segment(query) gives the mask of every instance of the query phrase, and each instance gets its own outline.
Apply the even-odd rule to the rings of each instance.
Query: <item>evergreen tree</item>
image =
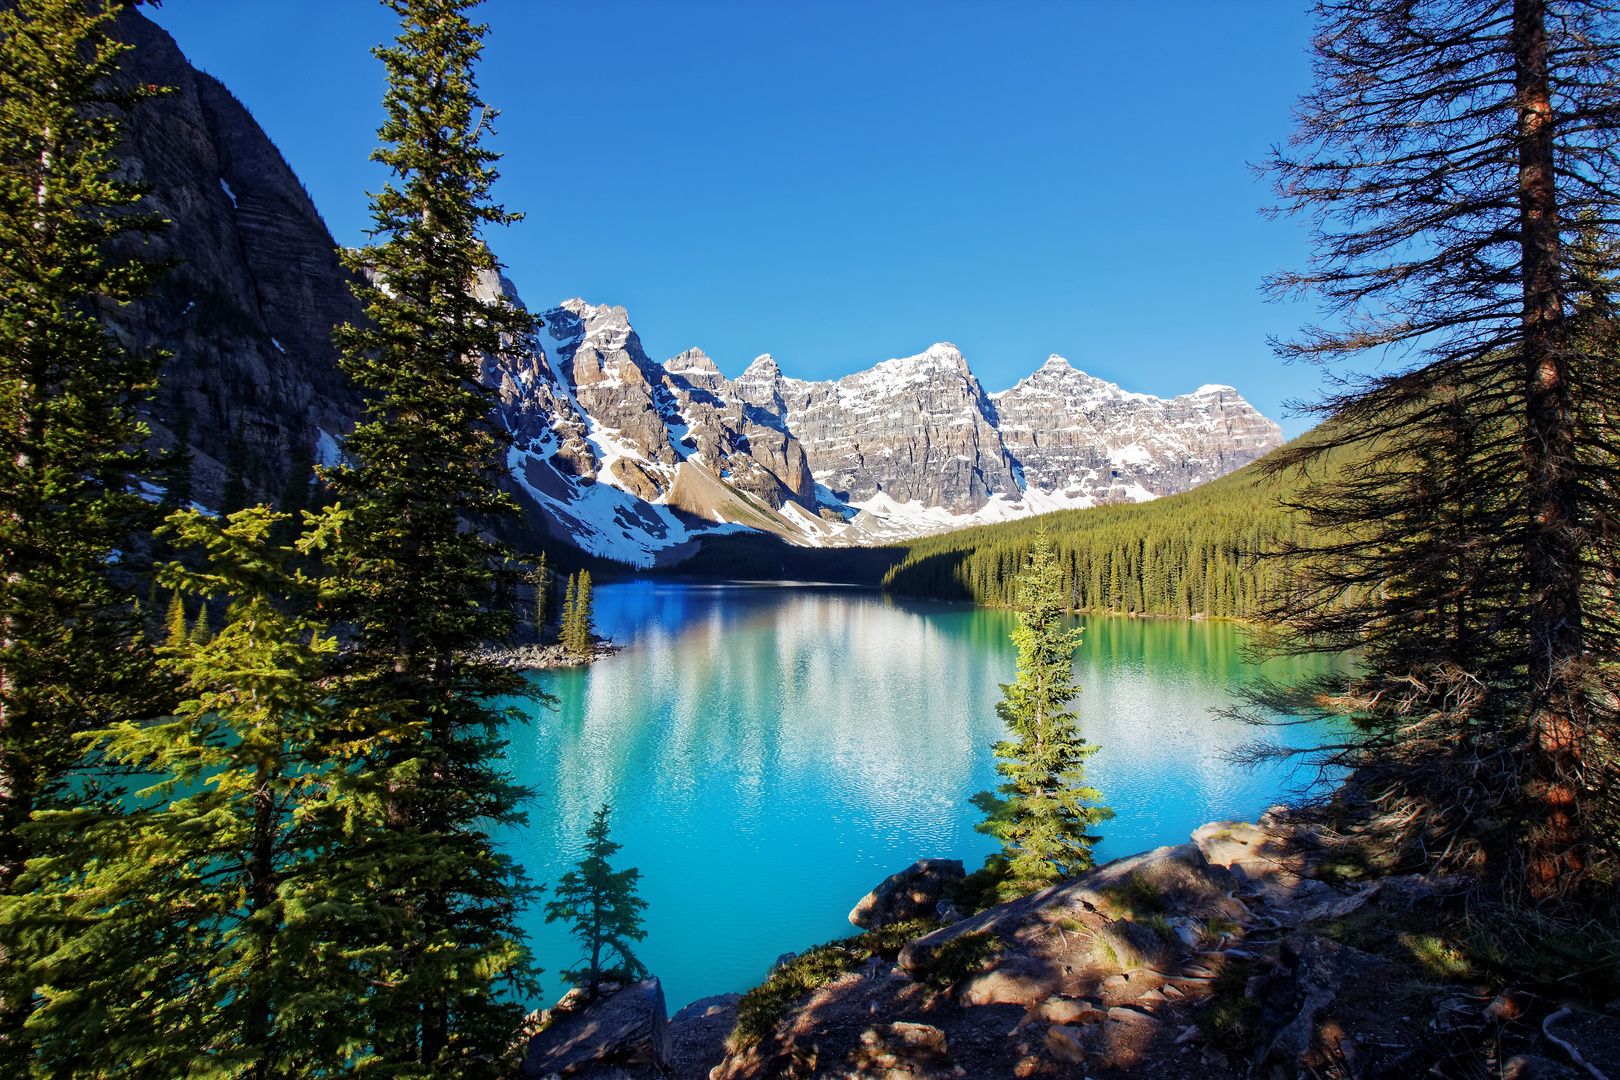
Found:
[[[1611,230],[1620,216],[1620,31],[1611,5],[1593,0],[1489,0],[1421,5],[1401,0],[1322,0],[1316,5],[1315,88],[1299,106],[1300,130],[1270,164],[1284,212],[1311,217],[1316,251],[1309,267],[1271,279],[1277,294],[1315,293],[1337,322],[1278,345],[1281,355],[1336,365],[1377,349],[1378,371],[1345,381],[1319,404],[1323,436],[1274,459],[1274,469],[1304,468],[1333,448],[1360,447],[1365,461],[1340,477],[1313,479],[1293,505],[1315,527],[1274,548],[1291,588],[1272,593],[1265,613],[1291,630],[1290,651],[1356,649],[1362,673],[1350,682],[1266,693],[1259,704],[1353,720],[1352,737],[1323,748],[1319,763],[1352,771],[1355,788],[1408,826],[1387,840],[1415,867],[1466,869],[1489,890],[1546,899],[1575,894],[1604,875],[1620,841],[1614,679],[1620,623],[1613,601],[1620,504],[1612,426],[1590,420],[1614,414],[1613,353],[1592,350],[1591,323],[1603,306],[1581,298],[1612,295],[1613,256],[1582,259],[1575,250],[1583,230]]]
[[[289,470],[277,508],[285,516],[278,524],[274,541],[281,546],[291,545],[302,532],[303,511],[315,509],[315,456],[313,446],[295,443],[290,454]]]
[[[551,595],[551,573],[548,568],[546,554],[542,550],[529,580],[534,590],[533,625],[537,636],[547,623]]]
[[[211,628],[209,622],[209,614],[206,597],[200,605],[196,618],[191,627],[188,640],[194,645],[199,647],[207,644],[211,637]]]
[[[978,793],[972,802],[987,815],[977,829],[1002,841],[1003,851],[992,859],[1003,882],[999,889],[1003,897],[1024,894],[1092,867],[1091,848],[1101,839],[1088,830],[1114,813],[1095,804],[1101,793],[1084,785],[1084,760],[1097,749],[1080,737],[1074,714],[1064,707],[1080,692],[1073,684],[1072,659],[1082,631],[1066,627],[1059,565],[1046,533],[1038,531],[1027,567],[1019,577],[1019,605],[1013,639],[1019,648],[1016,681],[1003,685],[997,712],[1014,738],[994,744],[998,773],[1006,779],[996,790]]]
[[[172,648],[181,646],[188,640],[186,611],[182,594],[176,590],[171,596],[166,618],[166,626],[167,630],[166,645]]]
[[[71,0],[18,0],[0,6],[0,421],[0,905],[7,903],[27,860],[42,852],[21,828],[37,811],[83,798],[86,788],[69,775],[81,753],[74,735],[148,708],[150,658],[140,646],[131,592],[110,578],[109,569],[129,537],[152,519],[149,505],[131,490],[133,476],[151,468],[134,410],[152,387],[162,355],[121,349],[98,322],[94,307],[139,298],[167,267],[139,259],[139,239],[163,227],[158,216],[139,212],[140,187],[117,178],[122,116],[159,88],[118,89],[111,77],[125,48],[111,37],[118,6]],[[0,917],[0,1069],[19,1070],[32,988],[16,981],[27,968],[7,919]]]
[[[570,574],[566,588],[559,624],[559,642],[566,649],[572,649],[573,631],[575,624],[576,594],[576,578],[575,574]]]
[[[623,847],[609,839],[611,807],[605,803],[594,812],[587,833],[586,853],[573,870],[564,873],[553,890],[557,899],[546,903],[546,923],[569,920],[571,933],[585,950],[585,957],[576,968],[563,974],[587,990],[593,1002],[605,973],[627,983],[645,977],[647,970],[632,953],[628,943],[646,938],[641,915],[648,904],[635,893],[640,873],[634,868],[614,872],[608,860]],[[604,949],[619,957],[613,969],[604,968]]]
[[[339,328],[343,368],[368,394],[368,416],[345,441],[350,464],[321,471],[336,504],[323,513],[309,541],[324,550],[333,575],[323,601],[353,628],[354,644],[332,685],[336,701],[368,724],[355,783],[388,827],[367,859],[371,892],[387,912],[387,935],[376,944],[366,1008],[384,1074],[452,1077],[493,1075],[523,1010],[510,993],[531,986],[518,916],[530,893],[519,868],[497,851],[489,830],[518,823],[525,793],[504,771],[502,728],[516,714],[502,699],[538,696],[521,674],[477,658],[483,643],[506,638],[513,628],[507,551],[470,523],[493,523],[518,512],[496,484],[503,474],[508,434],[492,419],[493,393],[479,381],[485,356],[524,346],[534,320],[502,299],[481,302],[471,290],[478,273],[496,269],[479,230],[515,219],[489,200],[496,156],[481,145],[495,114],[481,101],[473,73],[486,28],[468,21],[466,0],[388,0],[402,25],[394,46],[376,50],[390,78],[377,159],[393,174],[372,202],[377,243],[346,255],[369,323]]]
[[[589,571],[582,570],[579,575],[563,643],[574,654],[584,656],[589,655],[593,649],[594,630],[592,608],[592,586]]]
[[[182,679],[182,702],[170,718],[116,724],[94,738],[107,765],[148,778],[132,809],[85,807],[38,814],[38,829],[56,838],[53,856],[32,860],[24,883],[34,887],[10,906],[9,917],[29,941],[42,1002],[31,1020],[43,1076],[313,1077],[334,1075],[366,1060],[369,1035],[353,1005],[364,984],[342,948],[354,939],[334,923],[354,899],[331,888],[360,846],[343,803],[347,787],[346,732],[331,716],[322,676],[337,648],[320,624],[282,611],[282,598],[309,590],[310,583],[284,569],[293,551],[266,543],[278,515],[256,506],[221,522],[189,509],[169,519],[182,547],[207,551],[200,573],[173,562],[159,572],[161,583],[183,593],[232,598],[224,628],[205,645],[183,640],[160,651],[163,665]]]

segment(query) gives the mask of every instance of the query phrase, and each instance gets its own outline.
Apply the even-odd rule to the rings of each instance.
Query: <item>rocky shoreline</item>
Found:
[[[702,999],[666,1020],[662,992],[653,978],[624,1000],[641,1002],[633,1050],[570,1039],[563,1068],[556,1024],[530,1039],[520,1077],[665,1077],[671,1080],[741,1080],[820,1076],[886,1080],[1023,1080],[1030,1077],[1117,1077],[1123,1080],[1304,1080],[1406,1080],[1426,1075],[1524,1080],[1620,1080],[1620,1000],[1597,1009],[1573,1007],[1544,988],[1492,985],[1427,955],[1420,930],[1460,904],[1460,882],[1436,876],[1397,875],[1343,883],[1332,841],[1275,811],[1257,823],[1215,822],[1195,830],[1190,842],[1121,859],[1027,897],[960,919],[937,897],[960,864],[928,859],[889,878],[856,906],[850,921],[875,929],[783,961],[755,992]],[[740,1011],[755,1017],[773,990],[786,1005],[752,1035],[735,1023]],[[895,923],[931,906],[946,918]],[[581,1013],[570,1030],[602,1029]]]
[[[582,666],[613,655],[623,648],[608,639],[593,642],[593,651],[588,655],[575,653],[558,644],[520,643],[486,647],[476,654],[476,659],[520,670],[534,670]]]

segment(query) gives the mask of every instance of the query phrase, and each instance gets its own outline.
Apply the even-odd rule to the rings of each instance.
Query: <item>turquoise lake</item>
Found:
[[[596,592],[596,627],[624,650],[589,667],[538,672],[531,676],[560,702],[511,732],[510,766],[537,793],[528,826],[501,839],[537,882],[552,883],[578,859],[588,815],[601,802],[612,802],[617,867],[637,866],[648,908],[640,958],[662,979],[672,1012],[698,997],[755,986],[779,954],[855,932],[845,917],[856,901],[884,877],[922,857],[960,858],[973,870],[996,845],[972,829],[979,816],[967,799],[995,783],[990,745],[1004,734],[993,708],[1015,667],[1011,612],[966,605],[905,601],[864,589],[785,585],[712,585],[646,581],[602,586]],[[1196,825],[1218,818],[1253,819],[1299,779],[1277,768],[1245,769],[1224,756],[1256,731],[1212,715],[1245,680],[1301,672],[1300,662],[1243,663],[1244,628],[1229,623],[1089,616],[1075,662],[1081,730],[1098,747],[1087,776],[1118,816],[1103,825],[1099,861],[1186,839]],[[527,922],[549,999],[563,988],[556,974],[576,961],[576,950],[561,924],[545,925],[538,905]],[[1311,732],[1285,728],[1291,739],[1310,741]]]

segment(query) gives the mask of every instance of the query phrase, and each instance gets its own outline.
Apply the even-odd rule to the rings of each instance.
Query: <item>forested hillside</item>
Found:
[[[1186,617],[1249,618],[1257,614],[1261,598],[1275,584],[1280,565],[1257,557],[1291,539],[1305,525],[1299,516],[1280,505],[1302,482],[1293,474],[1264,479],[1264,460],[1189,492],[1146,503],[1080,509],[924,538],[910,544],[908,556],[884,576],[884,587],[903,595],[1010,605],[1017,575],[1026,564],[1038,528],[1047,530],[1058,556],[1071,609]],[[1336,470],[1347,455],[1339,451],[1320,467]]]

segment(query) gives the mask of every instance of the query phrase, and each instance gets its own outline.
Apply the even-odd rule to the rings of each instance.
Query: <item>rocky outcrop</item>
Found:
[[[765,383],[765,372],[755,372],[751,383],[783,402],[782,420],[804,446],[814,474],[843,503],[867,502],[882,492],[894,501],[968,513],[980,509],[993,494],[1020,494],[1010,459],[994,424],[989,400],[959,351],[950,344],[937,344],[917,356],[887,361],[834,382],[809,382],[777,376],[772,386]]]
[[[1182,492],[1242,467],[1282,444],[1280,427],[1257,412],[1231,387],[1211,385],[1168,400],[1127,391],[1075,369],[1067,360],[1054,354],[1040,369],[1008,390],[992,396],[999,434],[1029,487],[1102,501],[1135,501],[1143,491],[1156,497]]]
[[[858,928],[869,929],[933,915],[946,884],[966,876],[961,860],[923,859],[887,878],[857,903],[848,916],[849,922]]]
[[[596,1001],[553,1010],[549,1025],[529,1040],[520,1075],[524,1077],[570,1076],[617,1068],[669,1070],[672,1060],[671,1034],[661,983],[652,977],[605,994]]]
[[[1354,1080],[1398,1080],[1427,1074],[1544,1077],[1585,1075],[1620,1047],[1620,1004],[1607,1013],[1558,1007],[1545,997],[1466,984],[1424,983],[1404,932],[1388,932],[1378,954],[1340,941],[1349,918],[1363,941],[1378,941],[1377,928],[1438,912],[1448,888],[1445,882],[1395,874],[1361,886],[1332,883],[1335,843],[1278,813],[1254,823],[1217,822],[1198,829],[1192,842],[1115,861],[1028,897],[989,909],[906,943],[894,968],[874,957],[864,970],[838,976],[791,1005],[770,1037],[735,1048],[711,1075],[716,1080],[852,1073],[903,1024],[926,1025],[928,1045],[948,1049],[954,1075],[1009,1078],[1109,1075],[1126,1080],[1208,1080],[1221,1077],[1341,1076]],[[1336,902],[1360,899],[1347,917]]]

